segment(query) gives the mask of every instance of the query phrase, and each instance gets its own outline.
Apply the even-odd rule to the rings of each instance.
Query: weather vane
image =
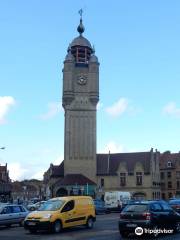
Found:
[[[82,16],[83,12],[82,7],[78,12],[81,17],[82,19]]]

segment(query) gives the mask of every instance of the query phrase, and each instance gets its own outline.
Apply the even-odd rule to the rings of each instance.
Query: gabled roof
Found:
[[[127,167],[128,172],[134,172],[134,168],[136,163],[139,162],[143,165],[145,174],[150,172],[150,166],[151,152],[138,152],[136,153],[126,153],[106,154],[97,154],[97,175],[116,175],[119,165],[121,162],[125,162]],[[109,172],[108,169],[108,158],[109,160]]]
[[[61,164],[57,166],[58,165],[52,165],[52,171],[51,176],[54,176],[52,177],[56,176],[60,177],[58,176],[64,176],[64,162],[65,161],[61,162]]]
[[[60,185],[64,186],[67,185],[88,185],[86,184],[91,185],[95,185],[97,184],[85,176],[81,174],[67,174],[63,179],[58,181],[57,183],[56,181],[56,186],[57,184]]]
[[[1,166],[0,164],[0,172],[6,172],[7,170],[7,166]]]
[[[180,161],[180,153],[171,153],[168,151],[160,155],[160,166],[161,170],[163,168],[167,168],[167,164],[169,161],[172,162],[172,167],[175,167],[178,161],[179,163]]]

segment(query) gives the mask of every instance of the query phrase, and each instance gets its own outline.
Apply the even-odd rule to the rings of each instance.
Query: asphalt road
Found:
[[[31,234],[27,231],[25,231],[23,227],[14,226],[10,228],[1,227],[0,230],[0,240],[119,240],[123,239],[120,236],[118,229],[118,222],[119,214],[117,213],[113,213],[111,214],[103,215],[99,215],[97,216],[97,220],[93,229],[87,229],[84,227],[78,227],[64,230],[63,232],[59,234],[55,234],[44,232],[40,232],[36,234]],[[157,239],[162,240],[179,240],[180,238],[180,234],[175,234],[171,235],[165,235]],[[143,238],[135,238],[135,236],[134,236],[130,239],[137,240],[135,239],[143,240]]]

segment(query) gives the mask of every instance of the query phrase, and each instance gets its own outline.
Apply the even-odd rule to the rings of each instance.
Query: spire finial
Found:
[[[78,12],[80,16],[80,23],[77,29],[77,31],[78,31],[81,36],[82,34],[83,33],[85,29],[82,23],[82,17],[83,11],[81,8]]]

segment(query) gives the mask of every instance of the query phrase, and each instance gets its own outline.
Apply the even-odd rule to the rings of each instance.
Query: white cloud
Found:
[[[51,102],[49,103],[48,104],[48,111],[45,113],[41,115],[40,116],[41,119],[43,120],[47,120],[52,118],[56,116],[59,112],[63,110],[63,109],[60,102]]]
[[[10,179],[15,180],[34,179],[42,180],[43,178],[44,172],[47,171],[50,165],[50,161],[49,163],[45,162],[43,162],[39,160],[38,162],[32,162],[26,163],[28,164],[18,162],[8,163],[7,167],[8,167]],[[52,161],[52,164],[55,165],[59,165],[63,160],[63,155],[60,155]],[[6,163],[1,163],[4,164]]]
[[[111,106],[106,108],[106,112],[110,115],[114,117],[116,117],[123,114],[126,110],[127,111],[128,106],[129,102],[127,98],[121,98]]]
[[[109,142],[105,145],[105,146],[100,152],[104,153],[108,153],[110,150],[110,153],[117,153],[128,152],[124,145],[114,142],[116,141],[111,141]]]
[[[30,169],[27,169],[23,168],[21,164],[17,162],[13,163],[9,163],[8,165],[9,175],[12,180],[20,180],[25,179],[27,174],[29,170]]]
[[[65,156],[61,155],[55,159],[52,163],[54,165],[58,165],[63,161],[64,157]]]
[[[15,105],[15,99],[11,96],[0,96],[0,125],[3,124],[7,123],[6,122],[6,118],[5,120],[7,114],[12,106]]]
[[[180,118],[180,108],[177,108],[176,103],[174,102],[169,102],[163,109],[163,113],[167,114],[165,115],[170,115],[171,116]]]
[[[47,171],[47,169],[42,169],[44,170],[41,170],[37,172],[33,175],[32,175],[31,179],[34,179],[43,180],[43,176],[45,171]]]

